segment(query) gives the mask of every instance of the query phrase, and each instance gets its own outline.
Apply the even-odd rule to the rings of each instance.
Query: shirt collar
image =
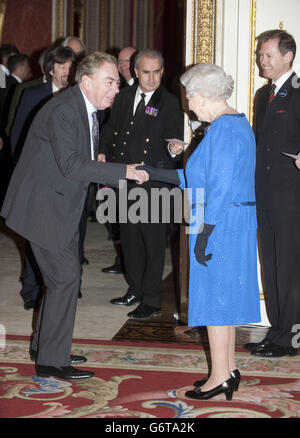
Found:
[[[10,75],[12,76],[19,82],[17,83],[22,83],[22,80],[17,76],[13,74]]]
[[[283,85],[291,75],[292,75],[293,71],[291,68],[290,70],[281,76],[278,80],[274,82],[276,86],[275,93],[276,94]]]
[[[58,92],[59,90],[59,88],[55,85],[53,81],[52,82],[52,93],[54,94]]]
[[[88,99],[81,88],[82,87],[79,87],[83,96],[85,102],[88,115],[89,117],[93,112],[97,111],[97,109]]]
[[[137,91],[136,98],[140,97],[140,96],[143,92],[145,95],[145,104],[147,104],[150,100],[152,96],[156,90],[150,91],[152,92],[147,92],[147,93],[142,91],[138,85]]]
[[[10,74],[8,68],[6,67],[2,64],[0,64],[1,69],[2,69],[7,76]]]

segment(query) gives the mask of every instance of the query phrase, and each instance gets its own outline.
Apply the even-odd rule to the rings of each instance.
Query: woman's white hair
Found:
[[[197,95],[201,95],[215,101],[218,100],[228,99],[232,94],[234,87],[234,81],[231,76],[226,74],[223,69],[216,65],[205,63],[195,65],[191,68],[180,77],[180,80],[186,89],[187,95],[192,97]]]

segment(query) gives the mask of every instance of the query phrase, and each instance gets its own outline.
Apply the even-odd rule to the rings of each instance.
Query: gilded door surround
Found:
[[[216,54],[215,50],[216,32],[216,16],[217,0],[192,0],[192,43],[191,50],[192,48],[191,59],[193,64],[205,62],[206,63],[214,63]]]
[[[4,23],[6,8],[6,0],[1,0],[0,3],[0,44],[2,40],[2,39]]]
[[[54,41],[60,38],[64,37],[68,35],[74,35],[75,21],[75,12],[79,19],[79,32],[78,37],[84,41],[84,14],[85,0],[53,0],[53,19],[52,40]]]

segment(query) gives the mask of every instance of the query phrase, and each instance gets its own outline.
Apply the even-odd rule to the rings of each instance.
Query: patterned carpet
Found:
[[[275,359],[256,358],[239,348],[237,354],[237,365],[242,375],[239,391],[234,393],[233,401],[226,401],[223,394],[205,402],[191,400],[185,397],[186,390],[190,388],[195,380],[207,375],[207,361],[206,351],[194,345],[154,344],[133,342],[77,340],[73,342],[73,353],[87,356],[88,360],[84,367],[95,372],[95,378],[74,382],[61,380],[52,378],[48,379],[35,377],[34,366],[28,356],[29,339],[21,336],[8,336],[5,346],[0,349],[0,418],[7,418],[128,418],[175,418],[179,419],[200,418],[300,418],[300,356]]]

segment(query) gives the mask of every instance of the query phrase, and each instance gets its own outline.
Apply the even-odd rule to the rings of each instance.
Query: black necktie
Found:
[[[92,121],[93,119],[92,127],[92,135],[93,149],[94,155],[93,159],[97,161],[98,159],[98,152],[99,134],[99,126],[97,116],[97,111],[96,111],[92,113]]]
[[[141,93],[141,98],[137,106],[134,116],[135,117],[142,113],[143,111],[144,113],[145,107],[145,94],[143,93]]]

